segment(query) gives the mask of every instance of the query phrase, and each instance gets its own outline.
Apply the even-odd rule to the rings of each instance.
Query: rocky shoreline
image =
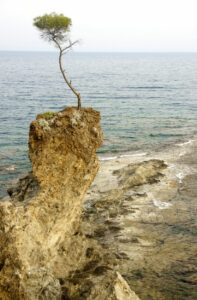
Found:
[[[41,115],[30,125],[29,156],[32,163],[32,172],[20,180],[17,185],[8,190],[9,195],[0,204],[0,240],[1,244],[0,267],[0,295],[2,300],[19,299],[105,300],[173,300],[196,299],[197,269],[196,213],[197,209],[197,159],[196,155],[197,141],[193,140],[149,153],[120,156],[100,161],[100,168],[98,173],[99,163],[95,152],[102,143],[102,132],[99,124],[100,114],[92,109],[83,109],[81,113],[73,107],[55,114],[48,119]]]
[[[120,272],[130,286],[142,300],[152,299],[157,300],[173,300],[196,299],[197,295],[196,289],[197,281],[197,224],[196,220],[197,204],[197,140],[191,141],[171,146],[166,149],[160,149],[151,153],[121,156],[101,161],[100,170],[86,196],[84,204],[86,209],[84,214],[83,225],[90,238],[98,241],[104,249],[108,249],[116,270]]]

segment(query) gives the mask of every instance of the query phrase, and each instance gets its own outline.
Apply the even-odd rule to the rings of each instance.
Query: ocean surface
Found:
[[[109,157],[118,153],[138,153],[195,138],[197,134],[197,53],[79,53],[71,52],[64,56],[64,64],[67,75],[72,81],[73,86],[81,93],[83,106],[90,107],[100,111],[102,119],[101,123],[104,134],[104,144],[98,152],[101,158]],[[0,117],[0,199],[6,195],[6,190],[10,183],[30,168],[28,157],[28,133],[29,123],[34,120],[37,114],[48,110],[59,111],[68,106],[77,104],[77,99],[67,87],[59,70],[58,61],[58,53],[52,52],[0,52],[0,106],[1,110]]]

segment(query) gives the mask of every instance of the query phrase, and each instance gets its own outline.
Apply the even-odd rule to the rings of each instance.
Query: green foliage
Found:
[[[55,113],[56,112],[50,111],[45,112],[43,113],[43,117],[47,120],[53,117]]]
[[[65,38],[65,34],[70,31],[70,27],[72,26],[72,22],[70,18],[67,17],[62,14],[59,14],[59,15],[54,12],[50,14],[45,14],[45,15],[34,18],[34,21],[33,25],[38,28],[41,32],[42,33],[42,37],[47,39],[51,41],[55,39],[61,41]]]

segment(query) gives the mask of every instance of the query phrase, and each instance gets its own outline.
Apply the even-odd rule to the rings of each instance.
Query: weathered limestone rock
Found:
[[[0,204],[0,300],[59,300],[140,300],[137,296],[129,287],[125,280],[116,270],[116,257],[105,249],[96,241],[88,233],[81,224],[83,209],[81,204],[87,190],[97,173],[99,166],[96,150],[101,146],[103,138],[102,132],[99,124],[100,120],[100,113],[89,108],[78,111],[74,106],[58,113],[38,115],[36,120],[31,123],[29,135],[29,157],[32,164],[32,171],[18,181],[17,185],[7,190],[10,197],[5,198]],[[119,173],[120,181],[123,175]]]
[[[91,277],[91,281],[90,281],[82,286],[82,288],[86,287],[87,291],[86,295],[83,299],[79,296],[78,295],[75,299],[97,300],[140,300],[138,296],[132,291],[127,283],[120,274],[119,272],[109,271],[107,271],[103,276],[95,277]],[[89,294],[88,291],[88,287],[89,289]],[[75,298],[70,298],[73,299]]]
[[[139,300],[139,297],[134,293],[136,292],[131,291],[127,283],[119,273],[118,272],[116,273],[117,277],[115,281],[114,288],[114,295],[116,298],[114,299],[121,300]]]
[[[95,152],[102,144],[102,132],[99,124],[100,118],[100,113],[91,109],[83,109],[79,112],[74,106],[59,113],[55,113],[51,116],[45,115],[38,115],[37,119],[31,123],[29,135],[29,155],[32,165],[32,173],[21,180],[16,188],[9,191],[11,199],[0,203],[0,299],[32,299],[61,299],[61,279],[66,277],[80,263],[80,259],[87,248],[87,241],[80,231],[80,220],[82,212],[81,203],[86,192],[98,171],[99,165]]]

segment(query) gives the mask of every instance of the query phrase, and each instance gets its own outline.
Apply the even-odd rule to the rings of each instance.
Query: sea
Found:
[[[63,59],[64,69],[74,88],[81,93],[83,107],[92,107],[101,112],[101,124],[104,134],[104,144],[98,151],[98,155],[102,159],[113,157],[117,153],[138,153],[179,142],[194,139],[197,135],[197,53],[82,53],[73,51],[66,54]],[[0,54],[0,185],[0,199],[7,195],[6,190],[13,181],[30,169],[30,163],[28,157],[28,132],[30,122],[35,119],[37,114],[47,111],[59,111],[68,106],[77,105],[77,100],[75,96],[67,86],[63,79],[59,69],[57,52],[2,52]]]
[[[139,211],[142,216],[138,223],[133,215],[134,220],[129,228],[133,230],[136,226],[140,226],[140,234],[139,239],[149,241],[151,235],[152,244],[146,243],[137,249],[139,255],[146,254],[140,263],[134,261],[134,270],[123,274],[142,300],[196,300],[197,268],[196,258],[197,244],[196,202],[197,192],[197,157],[196,153],[197,145],[197,53],[85,53],[69,52],[63,58],[65,71],[74,88],[81,93],[82,107],[91,107],[101,112],[101,124],[104,134],[104,144],[97,152],[102,165],[108,165],[112,169],[115,161],[122,163],[122,158],[135,162],[140,160],[155,159],[162,159],[168,162],[168,176],[163,178],[171,183],[166,185],[154,195],[150,196],[149,202],[139,200]],[[28,156],[28,134],[30,122],[35,119],[37,114],[49,111],[59,111],[64,109],[68,106],[76,106],[78,101],[66,85],[59,70],[57,52],[0,52],[0,200],[7,196],[7,189],[31,168]],[[146,185],[149,194],[154,192],[153,186]],[[122,214],[120,218],[132,218],[132,214],[126,215]],[[132,210],[136,208],[136,203],[130,203]],[[130,251],[134,246],[131,239]],[[145,189],[142,195],[148,195]]]

